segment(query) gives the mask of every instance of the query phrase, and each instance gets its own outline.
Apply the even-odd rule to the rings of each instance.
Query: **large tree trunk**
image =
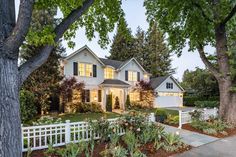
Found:
[[[230,69],[229,58],[227,54],[228,51],[227,40],[225,25],[217,25],[215,29],[216,43],[217,61],[220,75],[215,77],[218,81],[220,94],[220,108],[219,112],[220,116],[228,122],[236,125],[236,93],[231,92],[232,85],[232,80],[230,74]]]
[[[6,58],[1,58],[0,56],[0,157],[20,157],[22,156],[21,149],[21,131],[20,110],[18,94],[19,90],[18,77],[18,73],[17,60],[14,60]]]

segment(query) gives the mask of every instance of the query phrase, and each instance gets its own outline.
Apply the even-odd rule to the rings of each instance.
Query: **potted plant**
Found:
[[[167,115],[165,111],[163,110],[161,110],[157,109],[155,115],[156,121],[161,123],[165,123],[164,122],[167,117]]]

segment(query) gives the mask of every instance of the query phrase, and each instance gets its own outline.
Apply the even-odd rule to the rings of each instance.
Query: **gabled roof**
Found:
[[[179,88],[183,91],[185,90],[180,86],[180,85],[176,79],[172,76],[170,75],[166,75],[168,76],[164,76],[153,78],[150,80],[151,85],[153,89],[155,89],[161,85],[167,78],[171,78]]]
[[[117,69],[124,63],[122,61],[112,60],[111,59],[99,58],[105,65],[111,66],[115,68],[116,69]]]
[[[76,51],[66,57],[64,60],[67,60],[71,58],[77,54],[81,52],[85,49],[86,49],[101,63],[104,67],[105,64],[99,59],[101,58],[98,58],[96,54],[86,45],[82,47]]]
[[[119,86],[127,86],[125,87],[131,86],[129,84],[120,80],[116,79],[106,79],[99,85],[104,85]]]
[[[123,63],[119,68],[119,70],[123,69],[124,67],[132,61],[136,62],[136,63],[143,71],[147,73],[146,71],[141,65],[135,58],[131,58],[131,59],[124,61]]]

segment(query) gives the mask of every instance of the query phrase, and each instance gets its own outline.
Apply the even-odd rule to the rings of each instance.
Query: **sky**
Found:
[[[136,30],[138,26],[142,28],[145,32],[148,28],[148,24],[146,20],[145,12],[145,8],[143,6],[143,0],[123,0],[123,2],[122,7],[125,13],[125,17],[129,27],[131,28],[133,34],[135,34]],[[205,68],[205,67],[199,56],[200,55],[196,52],[188,52],[188,46],[186,45],[187,46],[183,49],[182,56],[178,57],[175,55],[172,56],[172,68],[176,68],[176,72],[173,76],[180,81],[182,80],[182,76],[184,72],[186,69],[193,70],[197,67],[201,68]],[[102,49],[97,42],[98,42],[98,38],[96,36],[92,41],[88,41],[85,34],[85,30],[83,28],[79,28],[81,29],[78,29],[74,41],[76,45],[73,49],[68,48],[66,42],[63,42],[63,45],[66,49],[66,54],[68,55],[85,45],[88,45],[91,49],[96,54],[100,57],[110,56],[109,55],[110,43],[107,47],[107,49]],[[115,33],[115,29],[113,32],[109,33],[110,40],[112,41],[113,37]],[[207,47],[206,51],[211,53],[215,50],[214,49],[210,47]],[[16,12],[18,12],[19,2],[19,0],[15,0],[16,4]],[[59,12],[57,16],[61,16]]]

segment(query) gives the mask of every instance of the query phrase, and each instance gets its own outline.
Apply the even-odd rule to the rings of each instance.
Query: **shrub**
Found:
[[[129,95],[128,94],[126,100],[125,104],[125,108],[126,110],[130,110],[131,108],[131,104]]]
[[[115,101],[114,107],[115,106],[114,108],[116,109],[120,109],[120,107],[119,98],[117,97],[116,96]]]
[[[37,120],[34,122],[33,123],[34,126],[43,125],[53,124],[57,124],[62,123],[61,118],[55,118],[48,116],[43,116],[41,117]]]
[[[165,110],[161,110],[157,109],[155,113],[155,115],[160,116],[167,116],[167,114]]]
[[[202,117],[203,111],[199,110],[193,110],[195,111],[188,113],[191,115],[191,119],[197,121],[202,120]]]
[[[84,113],[92,112],[95,113],[102,113],[103,111],[101,107],[101,104],[93,102],[89,103],[78,103],[77,106],[77,112]]]
[[[220,105],[219,101],[195,101],[194,104],[196,107],[201,108],[210,108],[219,107],[219,103]]]
[[[112,112],[112,95],[110,94],[108,96],[107,94],[106,108],[107,113],[108,112]]]
[[[25,90],[21,90],[20,93],[20,107],[21,119],[23,123],[24,123],[32,118],[37,114],[37,110],[35,104],[35,99],[34,94],[29,91]]]
[[[178,124],[179,122],[179,116],[172,115],[168,114],[170,115],[167,115],[166,123],[171,124]]]

